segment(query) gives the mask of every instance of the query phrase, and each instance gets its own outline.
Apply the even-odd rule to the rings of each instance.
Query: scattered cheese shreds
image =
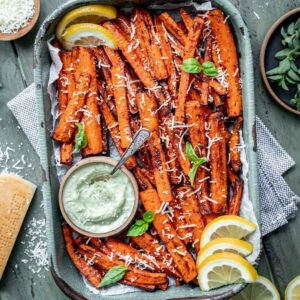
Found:
[[[47,241],[45,231],[46,231],[45,226],[45,219],[37,220],[34,216],[25,228],[26,233],[25,235],[27,239],[26,242],[20,242],[26,246],[24,253],[27,256],[21,260],[21,262],[28,265],[28,269],[33,273],[41,277],[41,272],[48,269]]]
[[[0,32],[9,34],[17,32],[20,29],[28,25],[29,21],[33,17],[35,9],[34,8],[34,0],[0,0]]]

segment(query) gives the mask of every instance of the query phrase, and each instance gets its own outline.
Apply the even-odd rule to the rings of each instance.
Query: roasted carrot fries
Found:
[[[148,291],[168,289],[168,276],[174,277],[177,284],[194,282],[197,274],[193,255],[201,249],[200,241],[202,232],[208,222],[223,214],[238,215],[243,193],[243,182],[239,175],[242,170],[240,154],[241,145],[240,136],[242,124],[242,98],[236,48],[230,28],[220,9],[214,9],[202,15],[194,16],[182,8],[178,12],[179,22],[166,12],[152,16],[146,9],[135,8],[130,17],[118,12],[116,19],[107,21],[102,24],[116,39],[118,49],[112,49],[105,46],[90,48],[77,47],[68,52],[60,52],[62,67],[57,81],[59,114],[53,137],[60,145],[60,163],[71,166],[77,129],[75,123],[83,123],[88,145],[79,151],[82,157],[109,153],[108,133],[117,151],[122,155],[136,132],[143,126],[151,132],[151,136],[138,152],[126,162],[127,168],[132,170],[140,190],[140,215],[147,210],[156,213],[148,231],[139,236],[126,237],[126,231],[116,237],[103,240],[81,236],[73,238],[74,234],[68,226],[62,225],[67,251],[75,266],[93,286],[98,287],[109,268],[119,265],[126,265],[128,270],[120,283],[135,286]],[[195,172],[192,179],[191,170],[195,163],[186,152],[186,144],[191,143],[195,157],[207,159]],[[181,66],[190,59],[199,64],[199,72],[190,72]],[[204,72],[204,63],[215,65],[217,75],[211,75]]]

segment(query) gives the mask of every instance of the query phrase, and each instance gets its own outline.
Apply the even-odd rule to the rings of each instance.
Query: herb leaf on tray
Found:
[[[128,269],[127,267],[119,265],[120,266],[115,266],[110,269],[105,275],[100,284],[98,287],[99,288],[112,284],[117,282],[123,278]]]
[[[78,130],[78,131],[75,138],[75,142],[74,153],[79,152],[79,150],[85,147],[86,147],[87,143],[87,138],[85,133],[83,124],[81,123],[76,123],[75,125],[77,126]]]
[[[214,63],[210,61],[204,61],[201,66],[199,62],[198,63],[198,59],[194,58],[189,58],[184,60],[181,67],[185,72],[193,74],[199,74],[202,70],[204,74],[210,77],[214,77],[217,76],[218,72],[218,71]]]
[[[154,218],[155,215],[153,211],[146,211],[143,215],[143,219],[136,220],[135,224],[133,224],[130,228],[127,233],[127,236],[140,236],[148,230],[149,226],[150,223],[153,222]]]
[[[205,162],[206,162],[206,158],[204,157],[198,157],[195,152],[192,145],[188,142],[186,144],[186,153],[188,158],[192,163],[193,164],[192,167],[189,172],[188,175],[190,179],[191,185],[193,186],[196,173],[199,167]]]

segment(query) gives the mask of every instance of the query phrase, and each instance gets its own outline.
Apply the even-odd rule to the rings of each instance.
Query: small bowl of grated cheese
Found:
[[[26,34],[32,29],[36,22],[39,16],[40,8],[40,0],[0,0],[0,40],[8,41],[18,39]]]

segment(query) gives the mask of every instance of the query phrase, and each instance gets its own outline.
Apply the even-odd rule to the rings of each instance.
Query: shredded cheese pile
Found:
[[[0,0],[0,32],[9,34],[16,32],[27,25],[34,14],[34,0]]]

